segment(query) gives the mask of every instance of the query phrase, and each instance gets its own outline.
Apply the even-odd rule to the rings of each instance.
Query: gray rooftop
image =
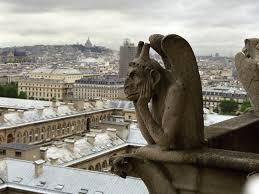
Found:
[[[89,135],[88,133],[86,137],[82,137],[74,141],[73,149],[69,148],[66,140],[63,142],[57,142],[53,145],[47,146],[46,159],[47,163],[51,163],[51,158],[56,158],[55,164],[64,166],[68,166],[85,161],[94,157],[103,155],[128,146],[142,146],[147,144],[136,124],[131,124],[129,129],[129,133],[126,139],[122,139],[117,136],[115,137],[111,136],[106,132],[96,132],[92,131],[91,133],[95,138],[93,143],[88,143],[87,139]],[[112,130],[111,128],[106,130]]]
[[[0,162],[0,176],[4,183],[0,184],[0,188],[13,188],[20,189],[24,191],[32,191],[42,193],[49,193],[54,194],[59,193],[76,194],[84,190],[88,190],[87,194],[93,194],[98,191],[103,192],[103,194],[113,194],[117,193],[130,194],[148,194],[148,190],[144,184],[140,179],[129,177],[127,179],[123,179],[117,176],[110,174],[98,172],[77,169],[73,168],[61,167],[51,165],[43,164],[43,172],[40,176],[36,177],[34,171],[35,170],[34,165],[32,162],[10,159],[5,159]]]
[[[113,101],[108,100],[104,102],[103,101],[89,102],[84,102],[84,110],[78,111],[72,108],[67,104],[62,103],[58,102],[56,103],[57,107],[53,107],[51,102],[47,101],[29,100],[22,99],[4,98],[0,98],[0,107],[14,109],[19,109],[26,110],[23,112],[12,112],[6,113],[2,115],[2,119],[0,122],[0,129],[4,129],[19,126],[26,125],[38,122],[43,122],[56,119],[72,117],[80,115],[89,114],[99,111],[102,111],[114,109],[132,109],[134,105],[130,102],[126,101],[121,101],[117,100]]]
[[[36,108],[44,108],[44,106],[51,106],[52,104],[52,102],[48,101],[32,100],[26,99],[8,98],[4,97],[0,97],[0,108],[20,109],[27,110],[27,109]]]
[[[79,70],[71,68],[51,68],[45,67],[41,67],[39,68],[38,68],[32,71],[31,73],[44,74],[48,74],[59,75],[63,74],[72,75],[78,75],[82,74]]]

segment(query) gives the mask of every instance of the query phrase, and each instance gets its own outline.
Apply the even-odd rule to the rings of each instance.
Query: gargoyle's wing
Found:
[[[191,47],[187,41],[183,38],[175,34],[171,34],[166,36],[162,40],[161,44],[162,52],[165,54],[172,71],[172,76],[175,76],[176,80],[177,80],[183,84],[188,100],[188,105],[190,109],[189,116],[193,116],[198,123],[196,123],[196,126],[203,130],[203,109],[202,90],[200,77],[196,60],[195,56]]]
[[[149,37],[150,45],[150,47],[154,49],[161,57],[163,61],[164,65],[166,69],[171,70],[171,65],[166,55],[162,49],[162,41],[164,37],[163,35],[159,34],[154,34]]]

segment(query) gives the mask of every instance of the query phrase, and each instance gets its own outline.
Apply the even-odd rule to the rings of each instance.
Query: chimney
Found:
[[[59,158],[60,157],[54,156],[49,158],[50,159],[50,163],[53,165],[55,165],[57,162]]]
[[[74,148],[75,140],[71,139],[65,139],[64,141],[66,144],[67,149],[71,151],[72,153],[74,150]]]
[[[67,107],[68,106],[70,110],[74,110],[75,109],[74,104],[75,103],[67,103]]]
[[[41,159],[46,160],[47,158],[47,152],[48,148],[46,147],[40,147],[40,151]]]
[[[88,143],[93,144],[94,144],[96,135],[94,134],[86,134],[87,140]]]
[[[1,114],[0,117],[0,123],[4,123],[5,122],[5,118],[4,120],[5,117],[4,114]]]
[[[23,118],[24,110],[17,110],[18,116],[21,118]]]
[[[80,100],[79,100],[75,102],[75,107],[77,111],[83,111],[85,108],[85,102]]]
[[[39,114],[40,118],[43,114],[43,110],[45,109],[41,108],[38,108],[37,110]]]
[[[58,109],[58,103],[54,101],[52,103],[52,108],[56,113]]]
[[[15,109],[8,109],[8,112],[15,112]]]
[[[57,105],[56,101],[52,101],[52,106],[53,108],[57,107]]]
[[[116,132],[117,130],[113,128],[107,128],[107,130],[106,130],[108,135],[112,138],[115,138],[116,136]]]
[[[36,160],[38,161],[34,161],[35,173],[35,177],[39,177],[43,172],[43,164],[46,162],[43,160]]]
[[[210,105],[209,108],[209,112],[210,114],[213,113],[213,105]]]

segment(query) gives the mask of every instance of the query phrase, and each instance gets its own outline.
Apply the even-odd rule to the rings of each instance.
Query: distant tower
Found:
[[[92,47],[92,44],[88,36],[88,39],[85,44],[85,47],[89,47],[87,48]]]
[[[215,53],[215,57],[220,57],[219,53]]]
[[[131,62],[134,58],[136,54],[137,50],[137,46],[136,48],[133,43],[130,43],[129,39],[125,39],[122,46],[120,46],[120,53],[119,70],[119,77],[122,78],[126,78],[127,73],[128,69],[129,62]]]

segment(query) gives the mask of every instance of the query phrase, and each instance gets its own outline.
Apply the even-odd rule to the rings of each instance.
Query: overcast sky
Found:
[[[186,0],[0,0],[0,47],[13,46],[41,44],[59,44],[84,43],[88,36],[89,36],[94,44],[106,46],[118,50],[124,38],[129,38],[136,43],[139,40],[147,40],[149,35],[153,33],[167,34],[172,33],[179,34],[188,40],[192,46],[196,54],[208,54],[218,52],[223,55],[233,55],[243,47],[243,39],[251,37],[259,37],[259,0]]]

